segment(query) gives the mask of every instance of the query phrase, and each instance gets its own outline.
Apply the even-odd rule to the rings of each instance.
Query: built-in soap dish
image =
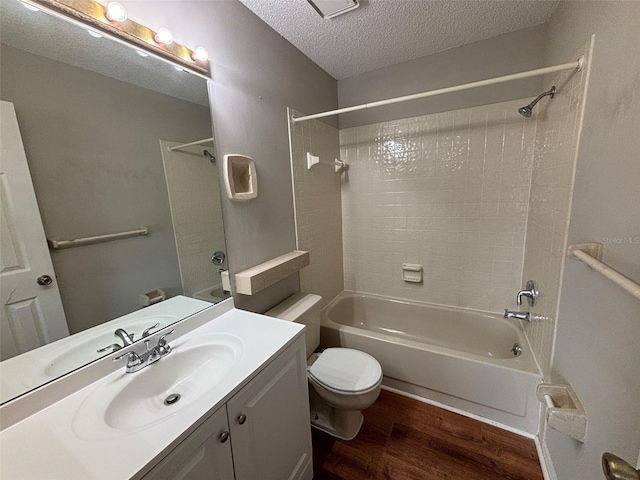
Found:
[[[224,181],[228,198],[234,201],[247,201],[257,197],[258,193],[257,176],[254,160],[249,157],[237,154],[229,154],[224,156],[223,169]]]
[[[555,384],[543,384],[538,385],[536,392],[538,400],[547,405],[546,419],[548,426],[577,440],[583,443],[586,433],[587,423],[587,419],[585,411],[581,403],[574,390],[569,385]]]

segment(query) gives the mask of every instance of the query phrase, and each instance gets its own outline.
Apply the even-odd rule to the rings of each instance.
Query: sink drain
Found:
[[[171,394],[164,400],[164,404],[167,405],[171,405],[176,403],[180,400],[181,396],[180,394]]]

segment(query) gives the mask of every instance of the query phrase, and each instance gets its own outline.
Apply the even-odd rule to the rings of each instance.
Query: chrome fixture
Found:
[[[530,322],[531,320],[530,316],[530,312],[520,312],[510,311],[507,309],[505,309],[504,316],[504,318],[511,319],[517,319],[526,321]]]
[[[130,334],[123,329],[119,328],[114,332],[114,336],[118,337],[123,341],[123,345],[116,343],[110,345],[97,350],[98,353],[102,353],[111,350],[111,353],[121,349],[127,346],[132,344],[134,341],[135,334]],[[142,334],[142,338],[145,338],[149,336],[151,330],[157,328],[161,324],[157,323],[156,324],[145,329]]]
[[[531,307],[535,306],[539,293],[537,287],[537,283],[533,280],[529,280],[526,284],[526,290],[522,290],[518,292],[517,297],[517,305],[520,306],[522,305],[522,296],[527,297],[528,305]]]
[[[614,454],[607,452],[602,455],[602,466],[605,477],[608,480],[640,480],[640,470],[637,470],[627,462]]]
[[[134,334],[130,334],[125,330],[121,328],[119,328],[114,332],[114,336],[115,336],[121,339],[123,344],[122,346],[125,347],[132,344],[134,340]]]
[[[209,161],[214,165],[216,165],[216,158],[207,150],[203,150],[203,155],[207,157],[208,157]]]
[[[174,393],[175,394],[171,394],[164,400],[164,404],[167,405],[171,405],[176,403],[180,400],[181,396],[182,395],[178,394]]]
[[[128,352],[113,358],[113,361],[117,361],[123,358],[127,358],[126,373],[134,373],[154,363],[171,352],[171,347],[168,345],[165,337],[170,334],[174,333],[175,329],[163,335],[159,339],[157,344],[153,349],[149,349],[149,340],[144,341],[148,349],[141,355],[140,355],[133,351]]]
[[[226,256],[224,252],[220,251],[215,251],[212,255],[211,260],[214,265],[221,265],[224,263]],[[218,273],[221,273],[220,270],[219,268]]]
[[[142,334],[142,338],[145,338],[149,336],[150,334],[150,330],[157,328],[161,324],[157,323],[145,329]]]
[[[522,115],[527,118],[531,117],[533,108],[542,98],[546,96],[551,96],[549,97],[553,99],[556,91],[556,87],[552,86],[550,90],[539,95],[529,104],[525,106],[518,109],[518,112]]]
[[[523,350],[519,343],[514,343],[511,349],[510,350],[513,355],[516,356],[516,357],[521,355]]]

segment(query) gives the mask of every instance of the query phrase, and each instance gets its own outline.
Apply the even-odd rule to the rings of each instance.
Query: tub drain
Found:
[[[514,343],[510,351],[512,352],[514,356],[518,356],[522,354],[522,348],[518,343]]]
[[[176,403],[180,400],[181,396],[182,395],[178,394],[173,393],[175,394],[171,394],[164,400],[164,404],[167,405],[171,405]]]

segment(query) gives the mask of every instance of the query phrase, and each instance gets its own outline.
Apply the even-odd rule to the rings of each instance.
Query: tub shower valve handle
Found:
[[[539,294],[537,284],[534,280],[529,280],[526,284],[526,289],[518,292],[517,297],[517,305],[520,306],[522,305],[522,297],[527,297],[528,304],[531,308],[535,305]]]

